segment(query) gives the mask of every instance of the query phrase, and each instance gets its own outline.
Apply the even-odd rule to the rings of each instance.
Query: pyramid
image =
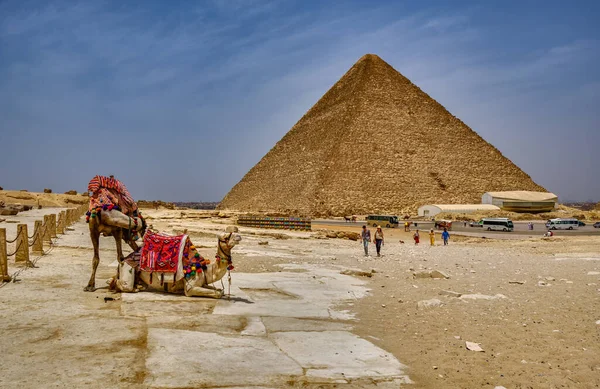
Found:
[[[480,203],[482,194],[489,191],[529,190],[545,191],[524,172],[441,105],[376,55],[368,54],[360,59],[223,198],[218,208],[243,211],[266,211],[315,216],[379,213],[394,213],[414,212],[423,204]]]

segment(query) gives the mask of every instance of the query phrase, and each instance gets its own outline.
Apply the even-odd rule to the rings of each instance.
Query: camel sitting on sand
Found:
[[[223,279],[233,267],[231,250],[234,246],[241,241],[241,237],[238,233],[238,228],[234,226],[228,226],[225,233],[218,235],[217,251],[213,263],[201,257],[187,235],[169,236],[149,231],[143,246],[151,243],[154,238],[158,242],[171,241],[179,250],[165,252],[160,244],[157,249],[158,253],[154,252],[149,255],[146,247],[139,252],[131,253],[119,266],[117,277],[109,279],[107,283],[121,292],[135,292],[145,289],[153,289],[171,293],[183,293],[189,297],[202,297],[221,298],[224,293],[223,289],[215,288],[212,284]],[[173,262],[170,274],[158,271],[161,261],[168,262]],[[171,258],[165,259],[164,254],[170,254]],[[176,256],[180,256],[178,261],[172,261]],[[151,269],[147,269],[152,261]],[[142,283],[142,287],[135,287]],[[152,259],[148,260],[145,256]]]
[[[89,224],[90,236],[92,241],[94,252],[91,277],[84,291],[95,292],[95,275],[100,261],[99,254],[99,243],[100,233],[104,236],[113,236],[116,244],[118,261],[120,262],[124,259],[121,240],[125,241],[135,252],[139,249],[134,240],[138,239],[138,233],[143,236],[146,228],[146,223],[137,209],[137,205],[130,196],[125,186],[112,176],[108,177],[96,176],[89,182],[88,191],[92,192],[90,199],[90,207],[86,219]]]

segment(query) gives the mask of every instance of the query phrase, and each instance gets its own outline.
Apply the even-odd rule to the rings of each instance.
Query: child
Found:
[[[414,242],[415,240],[415,245],[418,245],[419,243],[419,231],[418,228],[413,236]]]
[[[431,229],[429,234],[431,246],[434,246],[435,244],[435,234],[433,229]]]
[[[447,230],[447,228],[444,228],[444,230],[442,234],[442,238],[444,243],[444,245],[448,245],[449,236],[450,236]]]

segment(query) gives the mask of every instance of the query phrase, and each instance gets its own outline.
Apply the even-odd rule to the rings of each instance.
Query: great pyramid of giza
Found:
[[[546,191],[525,173],[456,117],[376,55],[368,54],[360,59],[224,197],[218,208],[245,211],[268,211],[315,216],[378,213],[395,213],[414,212],[419,205],[435,203],[480,203],[483,192],[518,190]]]

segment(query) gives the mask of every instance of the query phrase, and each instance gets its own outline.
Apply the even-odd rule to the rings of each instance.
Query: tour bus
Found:
[[[366,219],[368,224],[371,224],[374,228],[378,225],[384,226],[388,228],[393,228],[398,227],[399,221],[397,216],[387,215],[368,215]]]
[[[558,218],[554,219],[547,220],[546,227],[548,229],[556,230],[559,229],[568,230],[579,229],[579,221],[574,218],[566,218],[564,219]]]
[[[507,218],[483,218],[480,222],[483,228],[489,231],[507,231],[512,232],[514,228],[513,222]]]

